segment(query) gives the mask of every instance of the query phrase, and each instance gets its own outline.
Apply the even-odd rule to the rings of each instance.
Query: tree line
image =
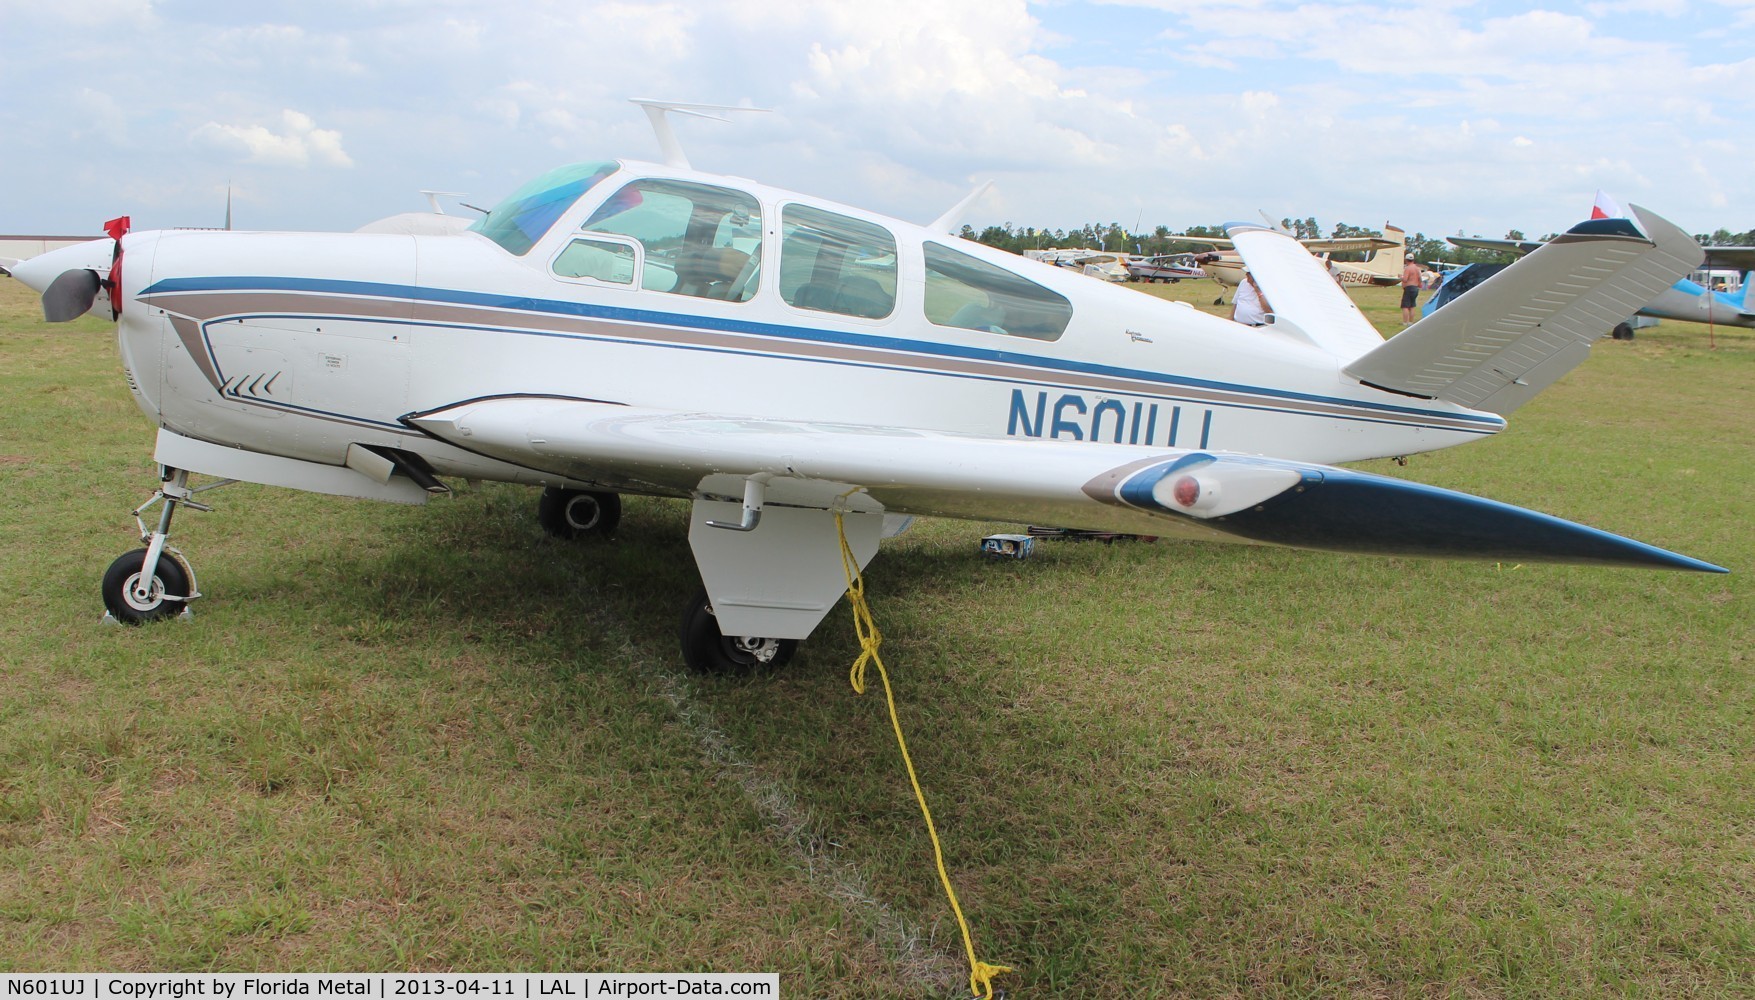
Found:
[[[1116,221],[1106,225],[1089,223],[1074,229],[1019,227],[1008,221],[999,225],[990,225],[978,231],[969,225],[962,226],[960,237],[1019,254],[1027,250],[1055,248],[1090,248],[1148,255],[1199,252],[1209,247],[1175,239],[1176,233],[1163,224],[1148,233],[1129,232]],[[1421,262],[1470,263],[1510,263],[1516,255],[1454,246],[1442,238],[1415,232],[1406,236],[1407,249]],[[1734,246],[1755,246],[1755,229],[1739,233],[1720,228],[1712,233],[1694,236],[1701,245]],[[1303,219],[1281,219],[1280,226],[1300,239],[1321,238],[1325,235],[1314,216]],[[1326,235],[1330,238],[1382,235],[1383,230],[1338,223]],[[1183,229],[1181,235],[1225,238],[1223,225],[1202,226]],[[1336,260],[1363,260],[1367,253],[1335,254]],[[1529,239],[1520,230],[1512,229],[1502,238],[1519,241]],[[1537,238],[1544,241],[1555,237],[1554,233]]]

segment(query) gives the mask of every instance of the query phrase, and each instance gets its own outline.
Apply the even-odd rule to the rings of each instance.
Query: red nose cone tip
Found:
[[[1179,505],[1186,508],[1192,508],[1200,496],[1200,485],[1198,480],[1191,476],[1184,476],[1176,482],[1173,488],[1173,499]]]

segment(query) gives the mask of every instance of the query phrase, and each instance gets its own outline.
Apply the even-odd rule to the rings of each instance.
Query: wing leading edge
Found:
[[[1340,468],[1233,454],[1071,441],[998,439],[923,430],[680,413],[553,397],[509,396],[470,401],[405,417],[404,421],[437,439],[522,466],[578,480],[641,485],[654,492],[722,499],[735,496],[736,483],[760,477],[770,503],[792,507],[848,509],[1041,523],[1357,553],[1580,563],[1717,572],[1721,567],[1563,519],[1441,488]]]

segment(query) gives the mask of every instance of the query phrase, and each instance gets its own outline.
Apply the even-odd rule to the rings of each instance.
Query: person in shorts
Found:
[[[1421,270],[1415,260],[1414,254],[1410,252],[1405,255],[1404,268],[1401,281],[1402,289],[1401,307],[1405,326],[1415,323],[1415,310],[1418,294],[1422,286]]]

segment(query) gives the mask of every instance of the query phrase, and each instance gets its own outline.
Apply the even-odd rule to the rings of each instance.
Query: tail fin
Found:
[[[1342,360],[1354,359],[1384,345],[1381,336],[1327,271],[1326,267],[1295,239],[1281,231],[1248,224],[1231,224],[1226,227],[1235,247],[1271,305],[1275,328],[1282,332],[1302,334],[1305,339]]]
[[[1390,283],[1399,283],[1404,266],[1405,238],[1405,230],[1385,223],[1383,239],[1392,241],[1394,246],[1374,250],[1369,258],[1357,267],[1361,270],[1378,277],[1389,279]]]
[[[1367,384],[1404,395],[1440,399],[1504,415],[1517,408],[1588,357],[1590,343],[1698,266],[1705,254],[1691,237],[1666,220],[1633,206],[1631,219],[1612,218],[1583,222],[1347,366],[1344,373]]]

